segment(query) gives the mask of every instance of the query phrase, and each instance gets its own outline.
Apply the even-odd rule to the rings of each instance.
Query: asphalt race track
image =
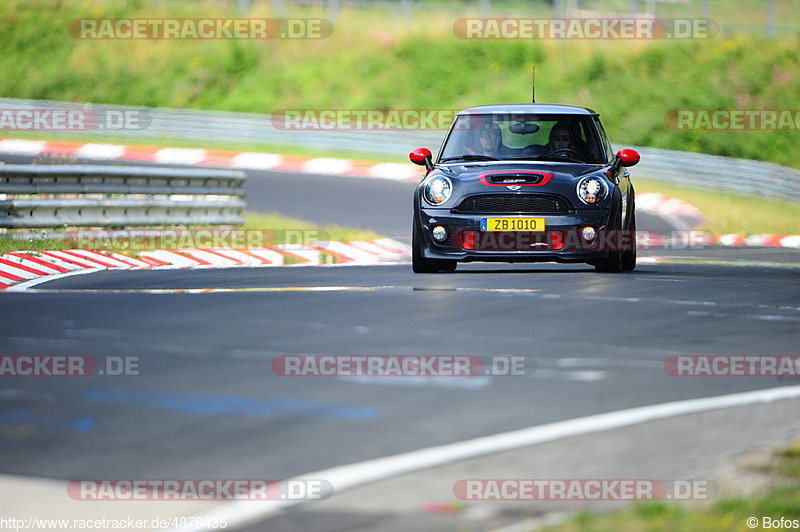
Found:
[[[139,357],[139,376],[67,378],[19,378],[2,382],[0,416],[24,416],[31,432],[1,432],[0,472],[52,478],[285,478],[344,464],[545,423],[662,402],[797,384],[790,378],[677,378],[666,373],[663,361],[673,355],[796,355],[800,336],[800,252],[783,249],[708,249],[656,250],[640,253],[641,264],[633,274],[598,274],[588,265],[461,265],[454,275],[413,275],[409,265],[137,271],[109,271],[48,281],[24,293],[0,293],[0,355],[56,354]],[[274,210],[315,221],[365,227],[408,242],[412,183],[282,173],[250,172],[247,197],[251,210]],[[510,377],[361,379],[276,376],[269,364],[275,356],[293,354],[374,355],[504,355],[525,357],[526,375]],[[638,229],[669,230],[665,221],[641,215]]]

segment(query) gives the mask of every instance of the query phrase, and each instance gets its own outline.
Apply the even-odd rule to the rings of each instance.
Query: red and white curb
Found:
[[[754,235],[736,234],[725,234],[719,235],[708,233],[700,233],[691,230],[704,222],[704,218],[702,214],[695,206],[677,198],[673,198],[657,193],[645,193],[636,195],[636,211],[643,211],[666,219],[671,223],[678,226],[678,230],[693,233],[690,245],[720,245],[728,247],[769,247],[800,248],[800,235],[774,234],[758,234]],[[661,240],[656,237],[649,245],[655,247],[670,244],[665,240]],[[647,243],[645,237],[645,248]]]
[[[0,139],[0,153],[27,156],[55,155],[102,161],[128,161],[191,166],[205,166],[254,170],[286,171],[316,174],[362,177],[418,182],[424,173],[420,168],[410,163],[382,163],[333,158],[314,158],[280,154],[185,148],[166,148],[131,146],[113,144],[60,142],[12,139]]]
[[[723,235],[717,235],[714,240],[714,243],[728,247],[771,247],[794,248],[800,248],[800,235],[772,234],[759,234],[755,235],[733,234],[725,234]]]
[[[710,246],[739,247],[748,247],[755,248],[774,247],[800,249],[800,235],[772,234],[753,235],[735,234],[717,235],[700,231],[676,231],[665,234],[642,230],[638,230],[636,237],[637,247],[641,250],[664,249],[695,249]]]
[[[680,199],[665,196],[659,193],[644,193],[635,195],[636,211],[645,212],[666,219],[679,230],[688,231],[697,227],[705,221],[703,215],[695,206]]]
[[[225,248],[191,248],[143,251],[136,256],[116,252],[81,249],[57,251],[23,251],[6,253],[0,257],[0,290],[25,282],[42,279],[46,276],[111,269],[132,270],[150,269],[256,267],[305,265],[323,265],[323,253],[334,256],[336,260],[335,265],[368,265],[389,264],[410,260],[411,246],[389,238],[382,238],[372,241],[339,242],[335,241],[305,245],[284,245],[241,249]]]

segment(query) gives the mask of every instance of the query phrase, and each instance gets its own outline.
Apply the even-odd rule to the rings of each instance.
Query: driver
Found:
[[[581,134],[574,134],[581,129],[578,123],[567,121],[556,122],[549,134],[549,142],[546,147],[550,150],[550,156],[562,157],[575,160],[577,162],[597,161],[598,157],[596,149],[581,139]]]
[[[549,141],[549,146],[551,153],[560,150],[575,150],[575,143],[569,128],[563,124],[557,124],[550,130]],[[561,153],[568,155],[570,152],[562,151]]]

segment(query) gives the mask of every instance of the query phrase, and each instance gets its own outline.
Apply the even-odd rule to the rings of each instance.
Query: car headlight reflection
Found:
[[[434,176],[427,181],[424,187],[424,197],[426,201],[432,205],[438,205],[444,203],[450,196],[452,192],[452,184],[450,180],[443,176]]]
[[[587,205],[591,205],[598,204],[604,200],[608,194],[608,188],[604,180],[598,177],[586,177],[579,182],[577,188],[577,193],[580,200]]]

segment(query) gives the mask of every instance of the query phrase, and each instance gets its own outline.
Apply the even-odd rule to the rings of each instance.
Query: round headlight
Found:
[[[578,183],[577,190],[577,195],[582,202],[588,205],[593,205],[598,204],[604,200],[608,194],[608,187],[604,180],[598,177],[594,177],[590,176],[583,179]]]
[[[424,197],[427,202],[433,205],[438,205],[444,203],[450,196],[452,192],[452,182],[446,177],[439,175],[429,179],[424,186]]]

